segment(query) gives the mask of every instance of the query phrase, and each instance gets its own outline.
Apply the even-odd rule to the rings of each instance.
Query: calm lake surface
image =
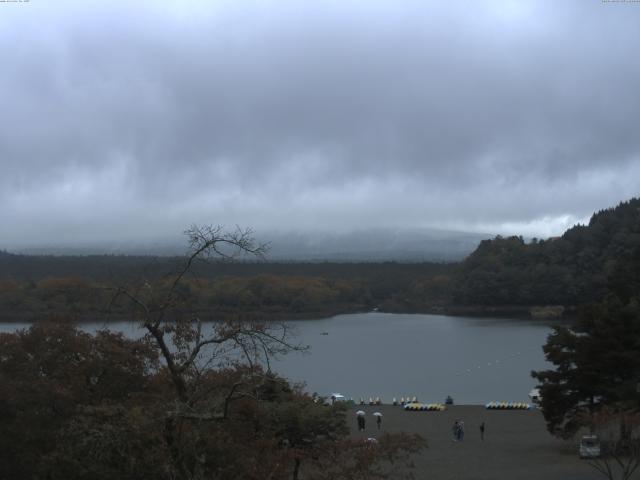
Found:
[[[420,314],[393,314],[373,312],[369,313],[341,315],[321,320],[290,321],[299,342],[311,347],[309,353],[296,353],[285,356],[273,363],[272,368],[293,381],[305,381],[309,390],[325,395],[336,392],[355,399],[379,396],[388,403],[394,397],[417,396],[421,402],[442,402],[447,395],[451,395],[457,403],[478,404],[494,400],[503,401],[528,401],[528,393],[536,384],[530,376],[530,371],[549,367],[544,358],[542,346],[551,330],[550,324],[538,321],[505,319],[455,317]],[[140,331],[132,322],[115,322],[108,325],[111,330],[119,330],[132,337],[140,336]],[[11,331],[29,326],[28,324],[0,323],[0,331]],[[89,332],[105,327],[104,323],[85,323],[81,327]]]

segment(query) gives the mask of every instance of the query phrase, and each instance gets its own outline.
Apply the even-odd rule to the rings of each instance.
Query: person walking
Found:
[[[357,418],[358,426],[358,430],[360,431],[364,431],[365,429],[365,420],[364,415],[358,415]]]
[[[453,441],[458,441],[459,435],[459,421],[457,420],[455,420],[452,428],[453,436]]]
[[[382,417],[381,415],[377,415],[376,419],[377,429],[380,430],[381,428],[382,421]]]
[[[486,426],[484,421],[479,425],[481,441],[485,440],[484,439],[484,435]]]

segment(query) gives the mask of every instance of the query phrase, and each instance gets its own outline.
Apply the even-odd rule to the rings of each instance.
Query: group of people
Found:
[[[464,439],[464,432],[465,434],[464,425],[464,421],[462,420],[455,420],[455,421],[452,428],[453,434],[453,440],[456,441],[463,441]]]
[[[359,431],[364,431],[365,429],[366,423],[365,416],[363,415],[357,415],[358,432]],[[380,415],[376,415],[376,419],[377,429],[379,430],[381,429],[382,421],[382,416]]]
[[[453,436],[453,441],[464,441],[465,430],[464,421],[460,419],[456,419],[454,423],[452,428]],[[480,437],[483,442],[484,440],[484,435],[486,426],[484,421],[479,425]]]
[[[463,441],[465,433],[465,425],[463,419],[455,419],[452,429],[454,441]],[[366,420],[364,415],[358,414],[357,419],[358,431],[364,431],[366,426]],[[484,440],[485,428],[487,428],[484,421],[479,425],[480,437],[483,442]],[[376,419],[377,429],[380,430],[382,422],[382,416],[376,413]]]

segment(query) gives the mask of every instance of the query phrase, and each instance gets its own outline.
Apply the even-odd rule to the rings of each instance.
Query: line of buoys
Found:
[[[404,405],[404,409],[408,411],[444,411],[446,408],[444,404],[440,403],[425,404],[419,403],[408,403]]]
[[[488,361],[486,364],[487,367],[496,366],[501,362],[505,362],[513,358],[520,356],[522,354],[521,350],[510,354],[502,358],[502,360],[498,359],[492,361]],[[482,364],[477,366],[465,369],[456,373],[455,372],[455,376],[459,376],[463,375],[470,374],[476,370],[481,368],[484,363],[483,361]],[[540,347],[529,347],[525,350],[536,349]]]
[[[492,401],[485,405],[486,409],[490,409],[511,410],[515,409],[524,410],[531,410],[531,405],[527,403],[519,402],[498,402]]]

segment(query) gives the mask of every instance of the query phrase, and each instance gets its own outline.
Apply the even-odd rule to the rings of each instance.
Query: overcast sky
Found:
[[[251,226],[259,231],[284,230],[427,227],[544,237],[559,234],[567,227],[640,192],[640,3],[591,0],[561,1],[289,0],[259,1],[101,1],[25,0],[21,3],[0,2],[0,226],[0,249],[4,245],[57,243],[114,239],[144,239],[177,233],[193,222]]]

